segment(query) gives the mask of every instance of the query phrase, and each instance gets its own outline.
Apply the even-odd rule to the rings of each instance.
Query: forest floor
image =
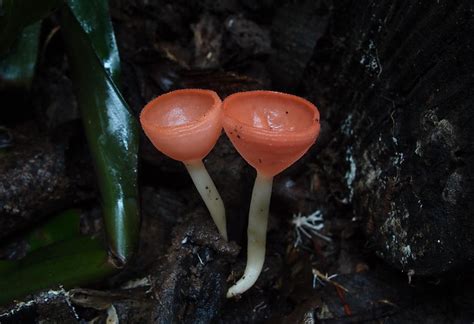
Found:
[[[142,224],[139,249],[135,259],[119,274],[91,287],[66,291],[59,287],[27,298],[24,302],[0,310],[0,322],[104,320],[116,316],[123,323],[140,323],[146,321],[196,323],[341,323],[364,322],[405,323],[434,322],[439,323],[472,322],[472,292],[466,288],[472,283],[459,280],[454,273],[452,279],[422,278],[394,269],[374,254],[366,234],[366,225],[353,212],[351,188],[351,166],[345,152],[332,150],[337,143],[330,132],[337,127],[323,120],[321,138],[302,160],[276,178],[272,197],[264,271],[254,287],[237,299],[225,299],[225,291],[241,275],[245,265],[245,233],[248,208],[255,173],[238,155],[223,135],[205,162],[222,195],[228,211],[230,243],[224,242],[219,236],[184,167],[162,155],[142,135],[140,174],[140,189],[142,204]],[[122,62],[122,88],[127,102],[137,114],[147,101],[166,91],[186,87],[214,89],[223,98],[233,92],[254,89],[270,88],[297,94],[314,100],[304,80],[313,76],[304,71],[308,64],[326,64],[311,61],[317,41],[324,37],[331,10],[323,5],[315,9],[318,21],[306,20],[310,30],[300,31],[290,22],[286,31],[285,6],[272,7],[273,2],[229,1],[216,2],[168,1],[159,5],[138,1],[115,1],[111,10]],[[31,101],[35,106],[32,118],[15,117],[7,126],[19,140],[30,144],[43,135],[54,144],[67,131],[66,167],[78,170],[84,194],[72,207],[82,208],[81,230],[84,234],[103,235],[97,191],[76,108],[67,110],[51,102],[75,102],[60,34],[52,38],[45,54],[48,58],[40,66]],[[0,257],[15,258],[21,256],[25,243],[16,237],[10,237],[10,243],[0,250]],[[286,37],[304,45],[288,54]],[[316,104],[324,108],[326,98],[318,98]],[[308,19],[303,7],[301,20]],[[56,23],[53,19],[48,23],[52,29]]]

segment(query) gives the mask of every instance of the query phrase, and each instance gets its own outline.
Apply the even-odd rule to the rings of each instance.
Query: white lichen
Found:
[[[421,157],[423,156],[423,152],[422,143],[420,140],[417,140],[416,143],[415,151],[414,151],[416,155],[420,156]]]
[[[349,168],[346,172],[345,177],[346,183],[349,190],[349,193],[348,202],[351,202],[353,197],[354,192],[354,188],[353,184],[356,177],[357,168],[356,165],[353,155],[353,151],[352,146],[349,146],[346,152],[346,160],[349,164]]]
[[[405,160],[403,152],[395,152],[395,154],[393,158],[392,156],[392,161],[393,165],[397,166],[401,166]]]
[[[455,205],[459,199],[463,192],[463,188],[462,184],[463,180],[462,175],[456,170],[455,172],[451,173],[446,182],[445,186],[443,190],[442,195],[443,200],[451,204]]]
[[[405,245],[407,246],[402,246],[401,251],[404,256],[405,257],[407,258],[411,256],[411,246],[409,245]]]
[[[349,165],[349,169],[346,171],[345,176],[346,183],[349,190],[349,197],[343,198],[342,202],[347,204],[352,201],[353,196],[354,192],[353,184],[356,176],[356,164],[353,155],[353,150],[352,146],[348,146],[346,150],[346,154],[345,159]],[[341,131],[345,136],[350,137],[353,135],[353,115],[349,114],[346,118],[341,125]]]
[[[370,147],[364,151],[361,163],[360,162],[361,168],[360,174],[364,175],[366,176],[361,176],[361,180],[366,183],[363,185],[367,188],[370,188],[375,185],[377,186],[377,190],[381,188],[381,180],[380,175],[381,177],[382,172],[381,168],[376,164],[374,165],[371,161],[372,159],[369,152],[373,149]]]
[[[411,284],[412,280],[412,278],[415,274],[415,270],[414,269],[410,269],[410,271],[409,269],[407,273],[408,279],[408,284]]]
[[[456,144],[456,135],[454,126],[446,119],[443,119],[435,124],[435,128],[432,131],[430,135],[430,141],[436,143],[440,143],[448,147],[454,147]]]
[[[373,40],[369,40],[368,48],[362,56],[359,62],[362,65],[369,71],[372,72],[377,72],[377,73],[379,77],[382,72],[382,66],[379,58],[378,51],[375,44]]]
[[[400,262],[404,267],[412,260],[416,260],[418,255],[412,250],[412,246],[410,244],[410,239],[406,230],[402,225],[402,219],[406,219],[410,217],[408,209],[402,204],[391,202],[387,218],[381,228],[382,232],[386,234],[387,238],[385,247],[386,251],[390,254],[396,253],[399,257]]]
[[[349,114],[343,122],[341,126],[341,132],[347,136],[353,135],[353,130],[352,125],[353,115],[351,114]]]
[[[292,223],[294,227],[296,239],[295,240],[294,247],[300,246],[303,242],[303,236],[304,236],[310,239],[315,236],[327,242],[331,242],[332,241],[330,237],[324,235],[320,232],[324,227],[324,220],[322,212],[320,210],[316,210],[315,212],[307,216],[304,216],[300,213],[293,215]]]

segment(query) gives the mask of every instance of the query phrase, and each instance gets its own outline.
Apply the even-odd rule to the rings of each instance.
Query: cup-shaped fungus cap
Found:
[[[198,89],[183,89],[173,91],[162,95],[149,102],[141,112],[140,121],[146,135],[157,149],[166,155],[178,161],[187,162],[203,159],[213,148],[222,130],[221,107],[222,102],[214,91]]]
[[[315,141],[320,132],[319,111],[313,104],[303,98],[288,94],[270,91],[249,91],[234,94],[226,98],[223,103],[223,124],[226,133],[237,150],[248,163],[264,176],[274,176],[287,168],[301,157]]]

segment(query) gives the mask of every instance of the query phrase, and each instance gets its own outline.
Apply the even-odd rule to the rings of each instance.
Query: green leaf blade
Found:
[[[8,54],[0,59],[0,89],[9,88],[24,88],[29,89],[34,75],[38,54],[39,42],[39,37],[41,26],[41,22],[38,22],[24,28],[15,44]]]
[[[138,123],[129,110],[114,81],[117,80],[120,72],[116,63],[118,52],[108,13],[107,1],[102,0],[93,2],[76,0],[68,1],[68,5],[63,7],[61,18],[65,42],[82,117],[89,145],[93,158],[102,198],[104,218],[111,251],[120,261],[125,262],[131,257],[137,245],[140,221],[139,214],[137,179],[138,149]],[[101,17],[109,22],[94,22]],[[100,28],[90,28],[86,26],[103,26]],[[87,15],[92,11],[96,12],[92,15]],[[105,30],[107,35],[100,34]]]

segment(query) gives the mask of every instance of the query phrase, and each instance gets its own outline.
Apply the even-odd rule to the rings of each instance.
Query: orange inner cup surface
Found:
[[[215,144],[221,132],[222,127],[221,116],[221,100],[214,91],[197,89],[186,89],[169,92],[156,98],[147,104],[140,115],[140,120],[145,133],[157,149],[173,159],[185,162],[202,159],[208,154]]]
[[[246,161],[264,175],[273,176],[281,172],[300,158],[316,140],[320,130],[319,117],[319,112],[315,106],[303,98],[287,94],[268,91],[250,91],[234,94],[225,99],[223,104],[224,118],[224,129],[236,148]]]
[[[296,101],[291,97],[287,97],[276,94],[263,92],[263,93],[252,95],[242,95],[238,100],[230,101],[231,109],[226,110],[226,115],[242,123],[253,127],[276,132],[295,132],[304,131],[310,127],[314,121],[313,119],[314,111],[309,110],[305,105]]]
[[[175,94],[171,93],[170,95],[159,98],[153,103],[153,107],[144,112],[144,116],[149,122],[153,123],[158,127],[174,127],[188,124],[198,120],[204,118],[206,114],[212,107],[214,103],[214,98],[206,93],[194,92],[189,93],[185,92]]]

